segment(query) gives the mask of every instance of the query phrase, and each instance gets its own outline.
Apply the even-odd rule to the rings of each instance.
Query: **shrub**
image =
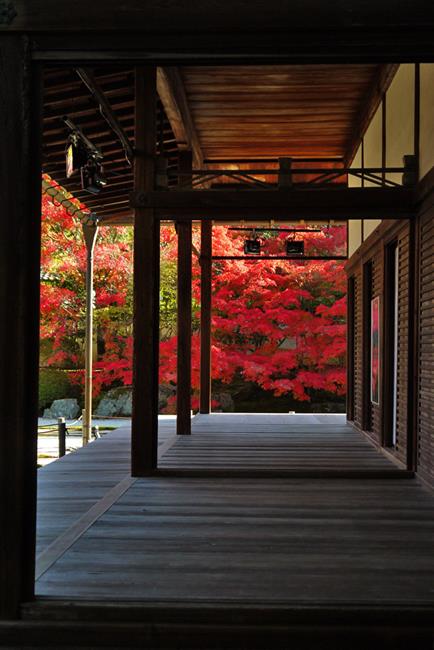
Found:
[[[81,393],[80,387],[71,383],[68,376],[68,372],[60,369],[50,368],[41,368],[39,374],[39,412],[42,413],[44,409],[50,407],[53,401],[57,399],[70,398],[77,398],[80,403]]]

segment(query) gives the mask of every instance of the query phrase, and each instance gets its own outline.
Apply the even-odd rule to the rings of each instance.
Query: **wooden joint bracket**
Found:
[[[129,194],[129,204],[131,208],[144,208],[149,207],[150,202],[148,193],[138,190],[140,191],[134,191]]]

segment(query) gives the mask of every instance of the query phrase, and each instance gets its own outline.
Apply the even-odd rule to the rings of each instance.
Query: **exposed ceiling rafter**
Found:
[[[134,155],[133,147],[128,136],[113,110],[106,96],[90,70],[85,68],[77,68],[76,72],[93,96],[98,104],[101,114],[114,132],[118,137],[124,149],[126,157],[129,163],[132,164]]]
[[[157,68],[157,91],[176,138],[179,149],[191,149],[193,156],[193,168],[199,168],[203,166],[203,155],[200,143],[191,113],[186,94],[182,77],[179,68],[174,66]]]

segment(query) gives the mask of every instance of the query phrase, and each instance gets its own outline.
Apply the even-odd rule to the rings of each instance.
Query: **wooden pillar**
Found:
[[[201,301],[200,324],[200,413],[209,414],[211,410],[211,298],[212,272],[212,221],[203,221],[201,223]]]
[[[362,429],[366,431],[370,431],[372,427],[371,385],[371,310],[372,288],[372,262],[368,261],[363,265],[362,280],[362,378]]]
[[[159,224],[152,208],[136,208],[134,218],[134,342],[133,377],[132,444],[132,476],[145,476],[151,474],[157,466],[158,430],[159,312]],[[154,189],[154,177],[156,134],[156,68],[152,66],[140,66],[135,69],[135,154],[134,175],[136,192],[146,192]]]
[[[407,444],[407,468],[416,472],[418,463],[418,445],[419,411],[418,407],[419,397],[420,371],[421,367],[419,331],[421,314],[420,304],[421,280],[420,270],[421,258],[421,223],[419,213],[409,224],[410,231],[409,244],[409,318],[408,325],[409,347],[408,373]],[[417,177],[419,181],[420,165],[420,119],[421,115],[420,98],[420,66],[418,62],[415,66],[414,106],[414,154],[416,161]]]
[[[18,618],[20,602],[33,599],[35,548],[38,387],[39,337],[40,228],[41,182],[40,136],[41,132],[41,78],[39,66],[31,63],[29,46],[26,37],[3,33],[0,40],[0,131],[2,135],[0,156],[0,386],[0,619]]]
[[[352,276],[348,278],[347,285],[347,352],[346,356],[347,366],[347,389],[346,402],[347,420],[352,421],[354,420],[354,374],[355,370],[354,365],[354,332],[355,310],[355,296],[354,277]]]
[[[177,340],[178,344],[177,351],[177,423],[176,430],[178,435],[191,435],[191,352],[192,320],[192,227],[191,220],[177,221],[178,248],[177,299]],[[192,155],[190,151],[181,151],[179,157],[179,171],[189,173],[192,169]],[[185,177],[179,177],[183,187],[188,187]]]

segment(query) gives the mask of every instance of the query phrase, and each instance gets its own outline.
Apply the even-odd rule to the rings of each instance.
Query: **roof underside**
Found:
[[[360,65],[292,65],[191,67],[163,69],[168,71],[168,79],[173,81],[176,72],[176,96],[170,105],[167,101],[167,92],[161,92],[157,110],[157,150],[169,158],[169,169],[176,170],[178,150],[186,147],[185,134],[180,135],[179,120],[173,121],[173,107],[181,103],[188,114],[189,131],[202,160],[261,159],[275,160],[279,157],[336,159],[337,164],[350,157],[366,111],[385,66],[364,64]],[[45,74],[45,85],[43,135],[43,170],[100,216],[104,222],[114,224],[131,223],[132,217],[128,196],[133,189],[133,174],[120,141],[101,114],[96,100],[74,69],[47,67]],[[65,147],[68,131],[62,119],[66,114],[102,152],[108,183],[98,196],[82,191],[78,176],[67,179],[65,173]],[[105,67],[92,69],[93,76],[111,106],[114,114],[130,140],[134,145],[134,75],[133,68]]]
[[[372,85],[378,66],[374,65],[286,65],[278,66],[186,67],[182,69],[188,100],[205,157],[214,159],[231,157],[246,158],[290,156],[295,158],[306,156],[343,158],[346,153],[363,104]]]

